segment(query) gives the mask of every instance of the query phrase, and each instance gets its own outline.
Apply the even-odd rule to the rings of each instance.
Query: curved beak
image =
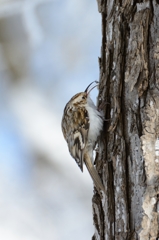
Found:
[[[97,86],[99,82],[98,81],[94,81],[88,85],[84,92],[88,94],[87,95],[89,94],[91,90]],[[90,89],[89,88],[93,83],[95,83],[97,84],[89,90]],[[88,90],[90,91],[88,93]]]

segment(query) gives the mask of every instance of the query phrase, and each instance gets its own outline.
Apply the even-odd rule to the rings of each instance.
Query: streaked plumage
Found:
[[[67,142],[70,154],[73,157],[80,168],[83,172],[83,161],[86,165],[95,184],[101,186],[95,186],[103,190],[103,186],[97,173],[93,165],[93,150],[95,146],[98,137],[103,126],[103,118],[101,114],[97,109],[93,102],[89,96],[88,91],[90,84],[85,91],[86,92],[81,92],[72,97],[65,107],[63,116],[62,121],[62,129],[64,137]],[[89,159],[90,163],[85,163]],[[96,176],[96,181],[95,179]]]

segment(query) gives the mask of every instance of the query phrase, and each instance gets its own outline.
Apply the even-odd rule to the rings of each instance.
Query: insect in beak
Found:
[[[84,92],[87,93],[88,96],[91,91],[93,90],[95,87],[99,85],[99,82],[98,81],[94,81],[88,85],[88,86]],[[90,89],[90,91],[89,88],[93,83],[96,83],[96,85]],[[89,90],[89,91],[88,90]],[[87,91],[88,91],[88,92]]]

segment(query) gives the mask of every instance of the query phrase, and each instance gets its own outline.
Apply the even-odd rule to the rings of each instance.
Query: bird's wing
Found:
[[[89,122],[89,118],[87,110],[83,107],[81,108],[77,107],[79,108],[70,109],[65,112],[65,117],[64,119],[63,117],[62,124],[63,133],[67,142],[70,153],[75,160],[79,167],[80,167],[81,171],[83,171],[83,163],[84,151],[87,143],[88,137],[88,132],[90,123]]]

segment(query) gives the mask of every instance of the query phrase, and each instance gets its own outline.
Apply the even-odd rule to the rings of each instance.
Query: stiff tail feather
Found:
[[[100,190],[104,191],[105,193],[105,189],[96,170],[93,165],[91,161],[90,156],[86,153],[85,152],[84,158],[85,164],[89,172],[96,187],[100,194]]]

